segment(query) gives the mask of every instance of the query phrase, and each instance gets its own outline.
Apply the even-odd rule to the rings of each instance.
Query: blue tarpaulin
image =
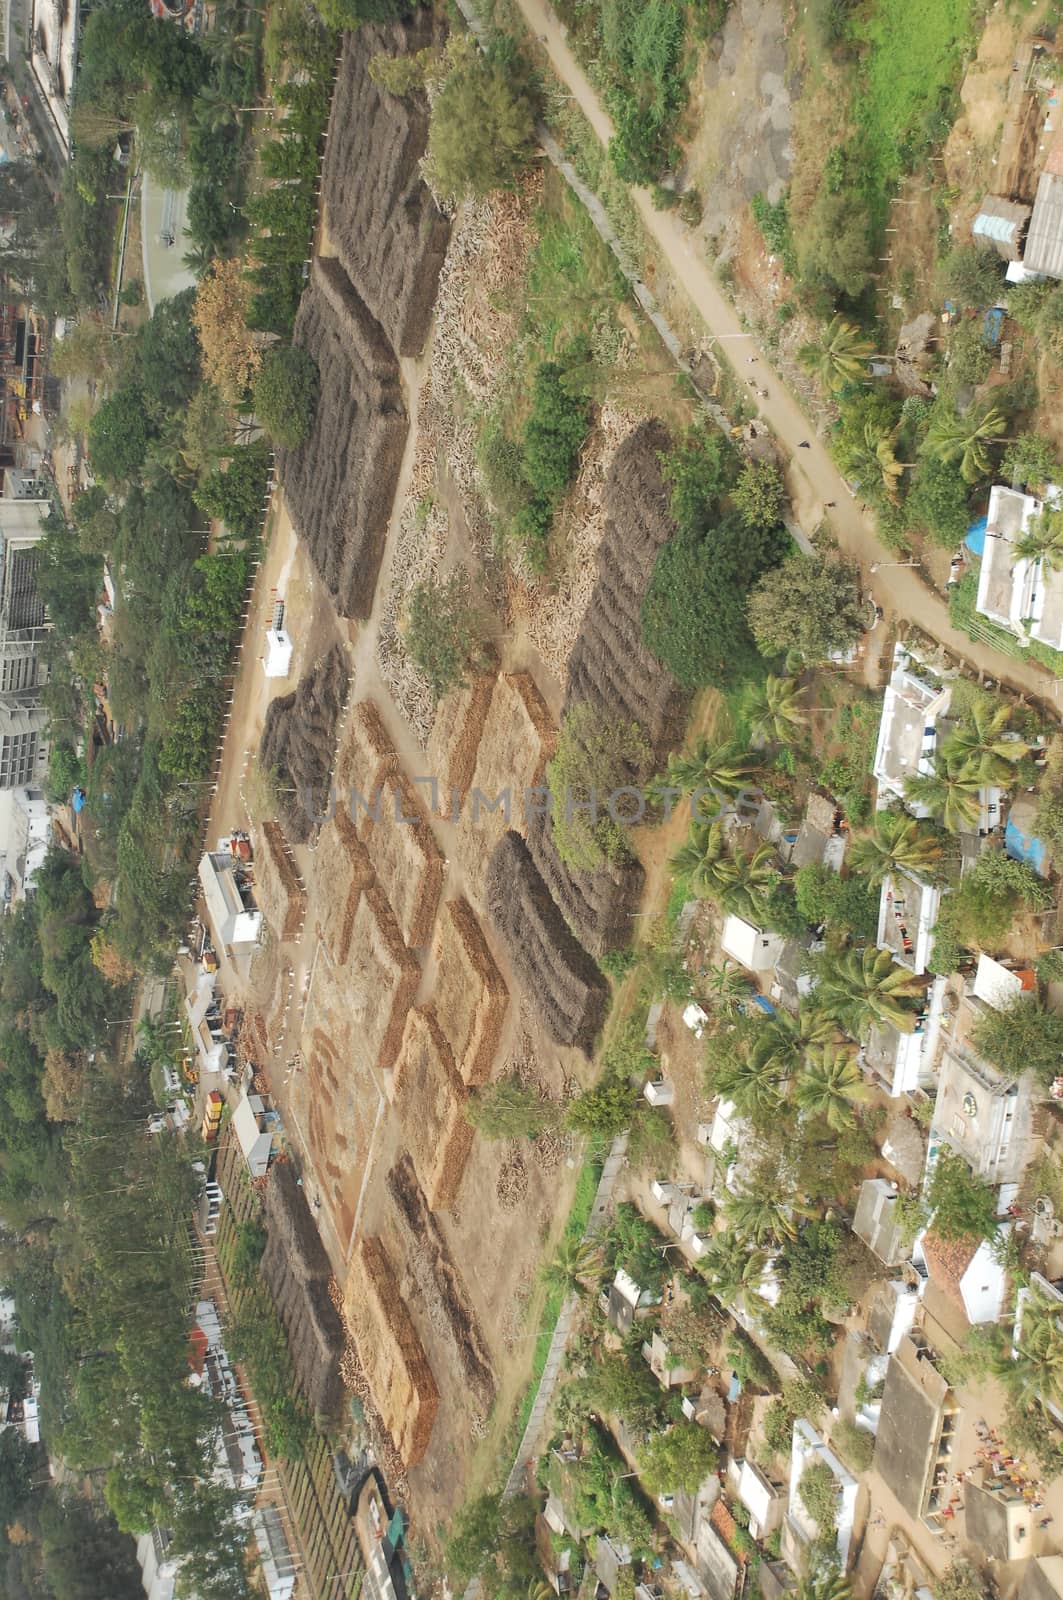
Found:
[[[965,543],[972,553],[980,557],[984,554],[985,543],[988,521],[987,516],[983,516],[971,525],[966,536]]]
[[[75,787],[73,791],[71,801],[72,809],[75,815],[80,814],[84,807],[85,803],[85,795],[83,791],[80,787]]]
[[[1044,842],[1032,835],[1026,834],[1010,815],[1005,832],[1005,851],[1008,856],[1026,864],[1042,877],[1047,876],[1046,865],[1046,848]]]

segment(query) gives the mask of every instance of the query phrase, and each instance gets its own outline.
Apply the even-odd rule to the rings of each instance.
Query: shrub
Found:
[[[479,597],[474,591],[469,571],[463,566],[444,580],[429,578],[414,586],[409,597],[404,626],[405,642],[411,658],[427,679],[433,694],[437,700],[464,681],[468,672],[486,664],[484,640],[485,619]]]
[[[836,1529],[837,1523],[839,1488],[830,1466],[825,1461],[818,1461],[805,1468],[798,1485],[798,1492],[803,1503],[817,1525],[821,1534],[831,1532]]]
[[[103,401],[89,424],[88,439],[93,471],[96,476],[114,483],[126,482],[136,476],[145,459],[150,435],[144,407],[144,396],[138,385],[126,384]]]
[[[288,448],[296,448],[310,436],[317,404],[319,378],[317,366],[307,351],[293,346],[278,345],[266,352],[254,382],[254,401],[256,416],[276,443]]]
[[[431,185],[440,195],[453,200],[513,187],[534,153],[538,94],[530,66],[508,38],[501,36],[482,56],[474,48],[454,65],[434,99],[425,169]]]
[[[970,523],[969,506],[969,489],[956,469],[929,455],[921,461],[903,508],[907,528],[923,528],[932,542],[944,548],[955,548],[962,543]]]
[[[981,308],[996,302],[1003,286],[1003,264],[996,254],[973,245],[962,245],[953,248],[939,266],[939,280],[943,294],[955,300],[963,307],[973,306]]]
[[[732,500],[746,526],[755,529],[770,529],[779,525],[783,518],[787,503],[786,488],[778,468],[771,462],[750,460],[743,464],[731,493]]]
[[[195,489],[194,498],[197,505],[209,515],[220,519],[231,534],[238,539],[250,539],[258,533],[263,519],[265,493],[269,469],[269,449],[263,440],[235,447],[227,467],[210,472]]]
[[[858,1474],[870,1469],[874,1453],[875,1440],[872,1433],[848,1420],[841,1420],[831,1429],[831,1445],[836,1447],[841,1456]]]

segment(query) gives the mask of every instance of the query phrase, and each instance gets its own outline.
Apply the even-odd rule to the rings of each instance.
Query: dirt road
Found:
[[[872,593],[885,608],[925,631],[978,670],[1055,705],[1061,705],[1061,683],[1033,660],[1014,660],[952,628],[945,600],[927,588],[914,569],[894,564],[896,560],[876,536],[873,518],[863,514],[814,428],[752,334],[744,331],[734,308],[725,297],[689,231],[674,212],[656,210],[649,190],[631,187],[630,193],[644,227],[666,258],[675,279],[726,354],[740,378],[748,377],[766,394],[758,399],[759,410],[790,458],[790,485],[798,518],[808,532],[826,520],[842,549],[861,563]],[[557,78],[566,86],[604,145],[611,139],[614,126],[566,42],[564,28],[544,0],[516,0],[529,28],[545,49]],[[873,575],[870,569],[875,562],[883,565]]]

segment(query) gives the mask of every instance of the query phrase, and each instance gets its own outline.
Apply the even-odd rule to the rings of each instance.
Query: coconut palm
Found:
[[[829,1042],[806,1052],[805,1062],[794,1086],[794,1099],[799,1109],[808,1117],[824,1121],[832,1130],[840,1132],[852,1124],[852,1106],[868,1097],[869,1090],[863,1080],[854,1050],[848,1045]]]
[[[742,969],[726,961],[710,967],[706,975],[706,989],[712,998],[715,1010],[732,1017],[739,1011],[742,1001],[748,997],[750,992],[748,980]]]
[[[833,391],[841,390],[848,383],[856,382],[865,376],[867,362],[874,352],[874,344],[853,324],[837,314],[828,325],[819,341],[803,346],[798,353],[799,361]]]
[[[1003,414],[991,405],[979,413],[973,410],[962,416],[954,412],[944,411],[932,421],[921,449],[923,453],[931,455],[947,465],[958,465],[964,482],[974,484],[988,475],[992,466],[990,447],[1006,438],[1007,424]]]
[[[953,731],[943,745],[942,752],[946,760],[961,766],[968,765],[984,783],[1007,783],[1014,776],[1013,767],[1025,754],[1027,747],[1022,739],[1004,737],[1012,716],[1011,706],[1004,704],[995,706],[979,702],[973,705],[966,721]]]
[[[872,829],[868,834],[853,841],[849,853],[849,864],[853,871],[867,878],[873,887],[879,886],[895,869],[902,868],[919,875],[928,876],[937,870],[944,852],[938,837],[920,821],[902,812],[882,811],[877,814]]]
[[[899,428],[889,429],[870,421],[865,422],[862,438],[848,447],[844,459],[844,467],[861,482],[880,482],[888,499],[894,503],[898,498],[900,478],[911,463],[903,463],[897,460],[895,449]]]
[[[670,760],[665,781],[668,786],[690,793],[703,788],[711,789],[726,795],[734,795],[742,789],[759,766],[758,758],[754,754],[742,751],[733,740],[713,741],[703,734],[693,745]]]
[[[720,1098],[731,1101],[740,1115],[760,1121],[777,1113],[783,1105],[783,1089],[787,1075],[787,1061],[780,1057],[778,1037],[765,1026],[757,1028],[755,1034],[736,1040],[733,1049],[715,1065],[711,1075],[711,1091]]]
[[[687,840],[671,859],[670,864],[673,874],[686,882],[690,892],[700,898],[718,898],[723,886],[720,874],[727,855],[724,831],[721,822],[703,822],[695,820],[691,824]]]
[[[913,775],[905,784],[905,799],[922,805],[951,832],[971,831],[977,828],[981,813],[980,793],[984,781],[977,767],[968,762],[949,761],[939,759],[930,773]]]
[[[801,688],[794,680],[770,675],[753,692],[749,709],[753,740],[758,742],[788,745],[796,739],[807,721],[807,714],[801,703]]]
[[[779,1041],[779,1055],[795,1066],[799,1063],[808,1048],[832,1041],[837,1037],[837,1026],[825,1012],[810,1003],[800,1006],[796,1014],[780,1010],[773,1019],[770,1025]]]
[[[778,873],[774,848],[766,843],[760,843],[751,851],[736,851],[721,864],[722,891],[718,899],[724,910],[755,922],[761,917]]]
[[[1045,508],[1037,517],[1032,519],[1027,530],[1015,543],[1015,552],[1017,556],[1033,561],[1039,561],[1045,573],[1063,571],[1063,513]]]
[[[1063,1406],[1063,1316],[1059,1305],[1047,1299],[1040,1290],[1031,1289],[1023,1307],[1020,1332],[1013,1336],[1010,1347],[1001,1351],[995,1364],[996,1373],[1014,1399],[1021,1405],[1047,1401],[1058,1407]]]
[[[700,1270],[714,1295],[725,1306],[747,1306],[756,1294],[768,1265],[768,1256],[762,1251],[752,1247],[735,1232],[715,1236],[700,1263]]]
[[[746,1194],[729,1196],[724,1207],[724,1215],[729,1225],[740,1237],[758,1246],[791,1241],[796,1238],[799,1218],[804,1214],[801,1208],[777,1194]]]
[[[601,1251],[592,1241],[580,1239],[564,1239],[544,1271],[544,1277],[552,1288],[560,1289],[564,1294],[574,1293],[581,1295],[586,1291],[586,1280],[594,1275],[601,1262]]]
[[[852,1587],[848,1578],[836,1570],[821,1569],[814,1572],[807,1573],[801,1578],[793,1592],[792,1600],[852,1600]]]
[[[926,979],[914,975],[893,962],[890,952],[869,947],[861,951],[852,949],[827,954],[819,959],[815,1003],[829,1014],[854,1038],[858,1038],[875,1024],[891,1025],[906,1033],[913,1030],[915,999],[926,990]]]

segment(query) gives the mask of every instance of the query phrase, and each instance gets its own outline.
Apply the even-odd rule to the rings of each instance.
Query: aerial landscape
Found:
[[[1063,6],[1049,0],[229,0],[12,0],[4,15],[0,179],[0,1596],[12,1600],[889,1600],[1063,1600]]]

